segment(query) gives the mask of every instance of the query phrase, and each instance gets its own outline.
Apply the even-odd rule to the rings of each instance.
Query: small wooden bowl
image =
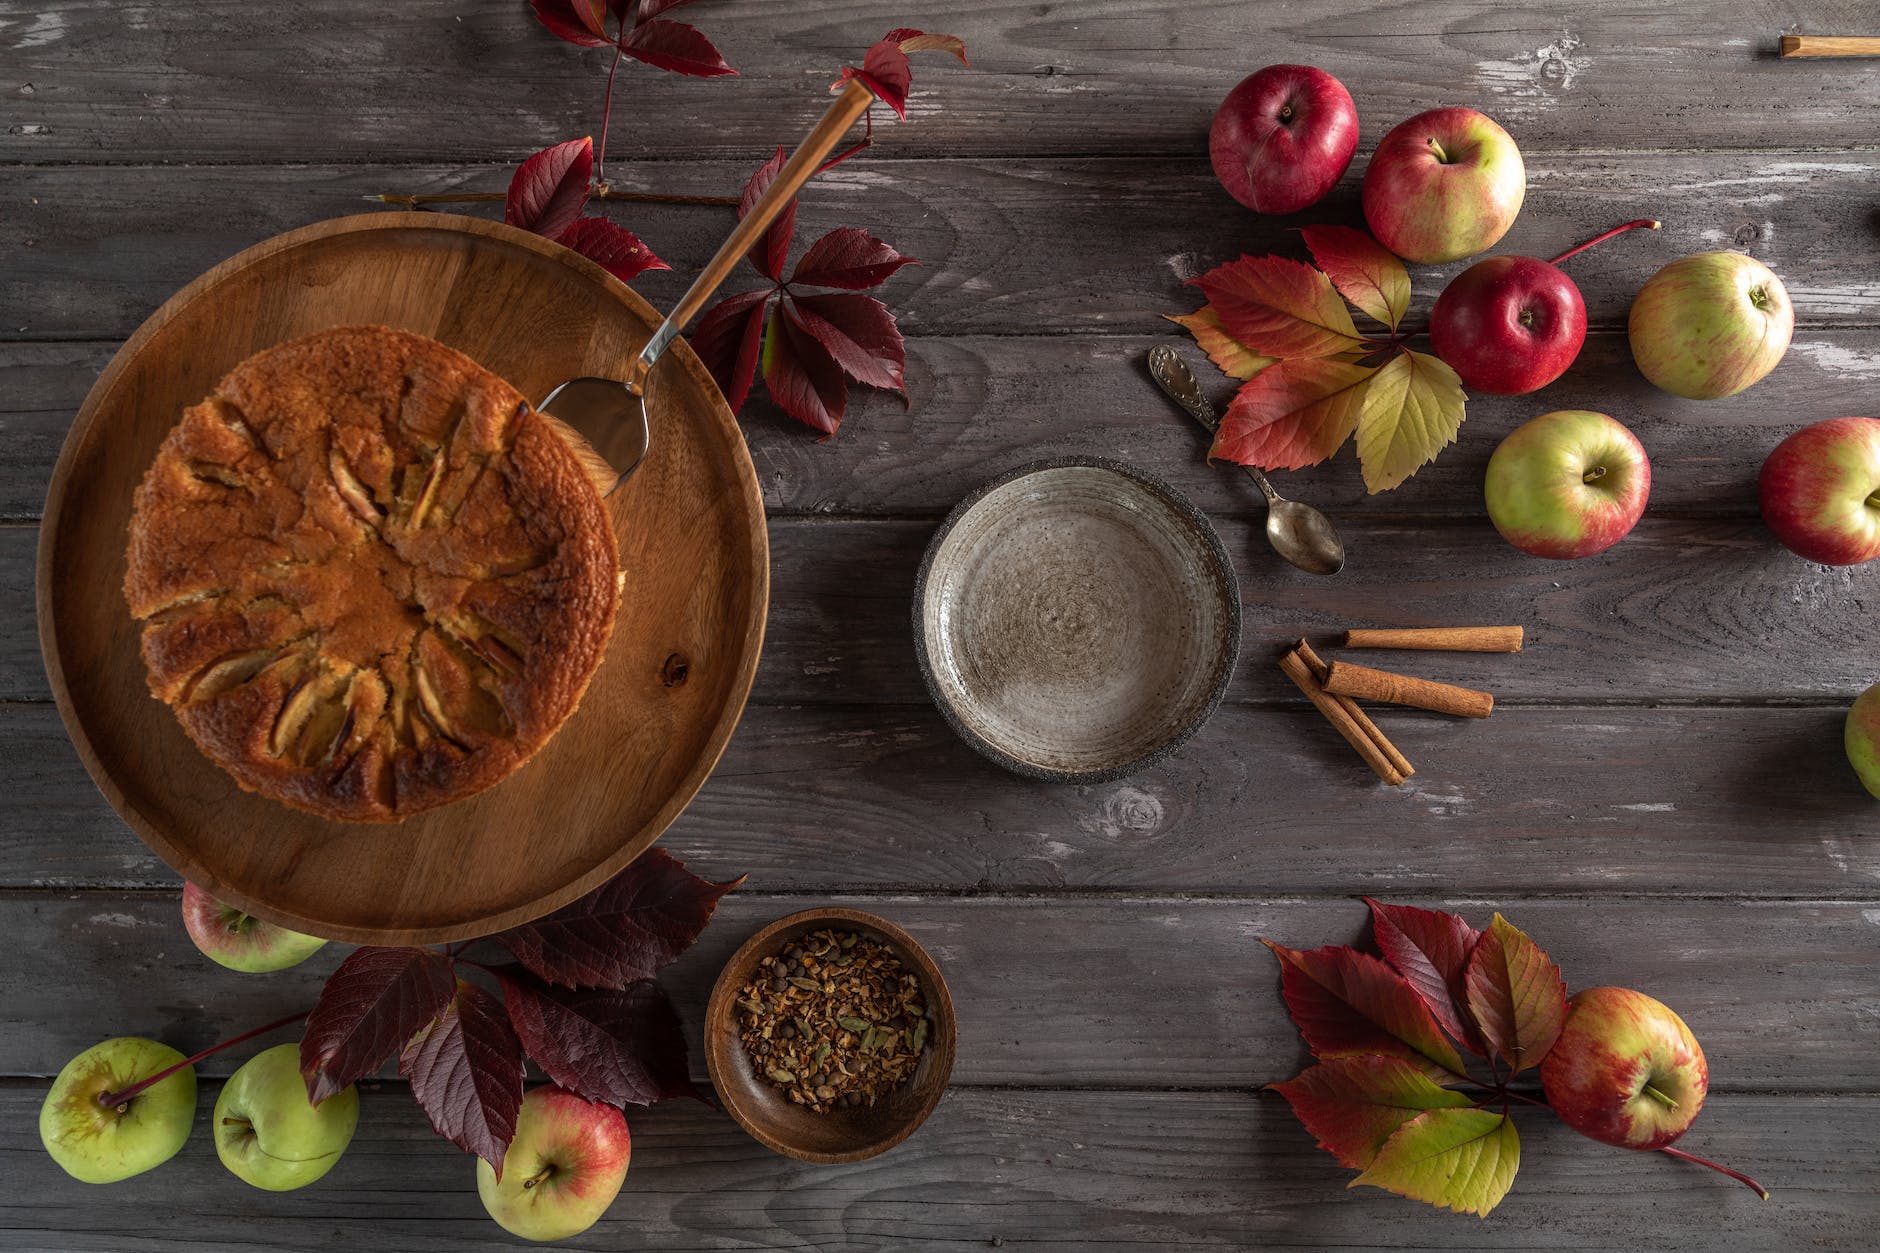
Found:
[[[751,937],[731,957],[714,983],[707,1010],[704,1045],[709,1072],[718,1096],[740,1126],[762,1144],[789,1157],[820,1164],[849,1163],[873,1157],[901,1143],[928,1118],[947,1086],[955,1056],[956,1032],[954,1010],[946,982],[929,954],[907,932],[875,915],[839,906],[802,911],[775,921]],[[765,957],[780,952],[797,939],[822,929],[850,930],[887,945],[919,977],[932,1017],[926,1050],[910,1081],[871,1107],[833,1110],[822,1115],[796,1104],[758,1075],[739,1035],[735,1009],[739,991]]]

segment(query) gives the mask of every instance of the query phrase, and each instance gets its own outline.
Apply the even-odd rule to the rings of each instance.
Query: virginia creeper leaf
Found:
[[[813,337],[801,329],[780,300],[768,321],[762,358],[763,375],[771,397],[793,417],[828,435],[837,431],[846,408],[847,384],[837,362]]]
[[[1557,1040],[1569,1012],[1566,989],[1558,966],[1527,936],[1497,913],[1488,929],[1482,932],[1467,965],[1467,1003],[1486,1043],[1518,1072],[1538,1065]]]
[[[1303,228],[1304,239],[1318,265],[1342,295],[1370,317],[1394,330],[1407,312],[1411,297],[1410,277],[1402,261],[1365,232],[1350,227],[1315,225]]]
[[[737,74],[707,37],[689,24],[667,20],[654,19],[637,22],[619,41],[619,46],[625,55],[661,69],[697,77],[733,76]]]
[[[1453,1211],[1487,1216],[1509,1190],[1519,1165],[1519,1139],[1513,1123],[1506,1114],[1474,1109],[1433,1109],[1414,1116],[1388,1139],[1368,1168],[1351,1185],[1367,1184]]]
[[[1224,329],[1254,353],[1277,358],[1318,358],[1356,349],[1363,345],[1348,310],[1325,274],[1305,264],[1283,258],[1242,256],[1190,281],[1204,292],[1220,317]]]
[[[1358,425],[1360,408],[1373,372],[1352,362],[1322,359],[1281,360],[1262,370],[1242,386],[1221,421],[1208,457],[1272,469],[1294,469],[1322,462],[1334,454]]]
[[[772,294],[770,289],[760,289],[728,297],[701,317],[690,339],[691,346],[713,377],[733,413],[739,411],[747,399],[761,352],[767,304]]]
[[[1451,1037],[1479,1056],[1485,1051],[1468,1010],[1466,971],[1480,933],[1463,919],[1452,913],[1382,903],[1365,897],[1373,918],[1374,937],[1387,962],[1403,975]]]
[[[1225,373],[1232,377],[1244,380],[1249,379],[1276,360],[1253,352],[1227,334],[1222,326],[1218,312],[1210,305],[1205,305],[1191,315],[1162,315],[1167,319],[1187,329],[1210,359]]]
[[[774,281],[781,281],[795,226],[797,202],[794,196],[778,215],[762,237],[746,255],[747,261],[764,276]],[[786,161],[785,148],[778,146],[773,157],[757,169],[742,191],[738,214],[740,220],[748,214],[772,183]]]
[[[911,88],[911,68],[907,54],[915,51],[936,50],[952,53],[963,64],[968,64],[963,41],[952,35],[932,34],[905,28],[897,28],[869,48],[861,68],[847,67],[831,89],[838,92],[849,79],[860,79],[876,97],[889,105],[899,117],[905,119],[907,96]]]
[[[1315,1056],[1322,1060],[1371,1054],[1403,1057],[1434,1076],[1463,1077],[1465,1065],[1411,985],[1379,959],[1343,945],[1298,952],[1269,940],[1262,940],[1281,961],[1283,995],[1293,1019]]]
[[[1373,494],[1396,487],[1453,442],[1465,415],[1464,393],[1459,378],[1451,367],[1432,355],[1404,350],[1376,370],[1363,394],[1357,429],[1357,448],[1368,493]]]
[[[904,393],[905,346],[893,315],[880,301],[859,293],[834,293],[810,296],[792,295],[791,308],[799,325],[823,347],[851,379],[870,386]]]
[[[516,968],[497,970],[511,1021],[527,1052],[555,1082],[595,1102],[644,1105],[679,1096],[703,1097],[689,1077],[684,1034],[678,1016],[661,988],[646,980],[621,989],[556,989],[537,982]]]
[[[308,1019],[300,1045],[300,1067],[312,1102],[316,1104],[377,1071],[406,1042],[447,1008],[457,984],[450,961],[437,951],[415,947],[361,947],[347,957],[328,978]]]
[[[602,0],[531,0],[531,6],[539,21],[554,34],[567,41],[585,47],[607,46],[614,41],[605,36],[600,17],[605,7]]]
[[[577,220],[588,198],[593,156],[591,136],[549,147],[527,158],[513,177],[505,200],[505,222],[553,240]]]
[[[1318,1141],[1319,1147],[1333,1153],[1344,1167],[1362,1170],[1371,1165],[1381,1147],[1399,1127],[1425,1109],[1469,1107],[1472,1103],[1466,1095],[1437,1086],[1413,1064],[1395,1056],[1369,1055],[1334,1059],[1318,1063],[1289,1082],[1267,1085],[1286,1098],[1302,1124]]]
[[[521,1044],[507,1019],[501,1001],[483,989],[459,979],[453,997],[442,1013],[405,1044],[399,1072],[410,1080],[413,1094],[438,1134],[489,1163],[500,1180],[504,1156],[514,1133],[524,1091],[524,1062]]]
[[[558,236],[557,242],[596,262],[623,282],[629,282],[648,270],[668,270],[670,266],[654,254],[649,247],[632,232],[603,217],[585,216],[578,219]]]
[[[692,0],[641,0],[636,13],[636,20],[642,22],[648,21],[670,10],[692,2]],[[631,0],[613,0],[618,12],[624,15],[624,10],[631,5]]]
[[[863,230],[855,228],[837,228],[815,241],[799,259],[790,279],[790,283],[857,291],[878,286],[903,266],[919,263]]]
[[[649,978],[690,948],[705,928],[722,896],[743,880],[714,884],[694,874],[663,849],[655,848],[643,854],[601,887],[544,917],[493,936],[531,973],[547,982],[570,987],[620,987]]]

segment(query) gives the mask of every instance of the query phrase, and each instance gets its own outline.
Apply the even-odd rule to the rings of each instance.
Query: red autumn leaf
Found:
[[[1333,455],[1356,429],[1371,371],[1354,363],[1323,358],[1276,361],[1243,384],[1224,415],[1208,455],[1210,460],[1224,460],[1270,469],[1295,469],[1321,462]]]
[[[635,15],[638,22],[648,21],[670,10],[692,2],[692,0],[642,0]],[[631,0],[612,0],[617,16],[623,16],[631,4]]]
[[[1395,330],[1408,309],[1412,293],[1409,276],[1402,261],[1367,233],[1350,227],[1314,225],[1303,228],[1303,237],[1317,264],[1344,297],[1375,320]]]
[[[1537,1066],[1558,1039],[1568,1013],[1567,991],[1558,966],[1529,938],[1497,913],[1488,928],[1482,932],[1467,966],[1467,1003],[1486,1043],[1514,1068],[1515,1073]]]
[[[496,971],[504,990],[510,1020],[530,1057],[557,1083],[590,1100],[617,1105],[644,1105],[679,1096],[704,1098],[689,1078],[684,1033],[675,1010],[659,985],[645,980],[622,989],[557,989],[538,983],[515,968]]]
[[[447,1008],[457,985],[450,961],[437,951],[415,947],[361,947],[351,954],[329,977],[307,1021],[300,1047],[300,1065],[310,1099],[315,1105],[376,1071],[407,1042]]]
[[[557,242],[598,263],[623,282],[629,282],[648,270],[667,270],[671,267],[655,255],[649,247],[633,233],[603,217],[587,216],[578,219],[558,236]]]
[[[738,72],[729,65],[709,39],[695,28],[684,23],[656,19],[639,21],[620,39],[619,46],[623,54],[660,69],[698,77],[735,76]]]
[[[729,297],[702,316],[690,339],[691,346],[713,377],[733,413],[738,412],[747,399],[761,353],[766,310],[772,291],[761,289]]]
[[[1293,1019],[1316,1057],[1322,1060],[1376,1053],[1404,1057],[1427,1073],[1440,1076],[1465,1076],[1465,1065],[1411,985],[1379,959],[1343,945],[1298,952],[1269,940],[1262,940],[1281,961],[1283,994]]]
[[[1480,1056],[1485,1052],[1468,1011],[1466,971],[1480,933],[1459,916],[1451,913],[1383,903],[1364,897],[1372,912],[1374,937],[1386,960],[1407,980],[1448,1033],[1470,1051]]]
[[[878,286],[903,266],[919,263],[863,230],[855,228],[838,228],[818,239],[799,259],[790,279],[790,283],[857,291]]]
[[[775,281],[781,281],[795,226],[797,203],[794,196],[778,215],[763,237],[746,255],[751,265],[765,277]],[[738,210],[740,221],[747,215],[770,186],[785,163],[785,149],[780,145],[771,159],[757,169],[743,189]]]
[[[1411,1062],[1393,1056],[1367,1055],[1321,1061],[1289,1082],[1267,1085],[1286,1099],[1305,1128],[1347,1168],[1366,1169],[1383,1145],[1402,1125],[1426,1109],[1469,1107],[1473,1102],[1464,1094],[1439,1087]]]
[[[791,416],[828,435],[837,431],[846,408],[847,385],[841,370],[831,355],[813,337],[801,329],[781,301],[769,317],[762,356],[763,375],[771,397]]]
[[[512,179],[505,201],[505,222],[554,240],[578,219],[588,198],[593,158],[591,136],[549,147],[527,158]]]
[[[911,88],[911,68],[907,54],[916,51],[937,50],[949,52],[966,65],[967,61],[963,42],[955,36],[898,28],[867,49],[862,68],[846,67],[831,90],[837,91],[850,79],[860,79],[877,98],[888,104],[900,118],[905,118],[907,96]]]
[[[547,982],[570,987],[620,987],[649,978],[691,947],[708,923],[720,899],[743,879],[716,884],[695,875],[663,849],[653,848],[593,892],[546,916],[494,936],[531,973]]]
[[[409,1079],[414,1096],[438,1134],[489,1163],[500,1180],[503,1160],[514,1132],[523,1097],[525,1069],[521,1044],[507,1019],[502,1003],[487,991],[459,979],[453,997],[441,1015],[407,1042],[400,1057],[400,1074]]]
[[[1254,353],[1283,359],[1327,357],[1363,346],[1347,308],[1325,274],[1307,265],[1284,258],[1242,256],[1190,281],[1202,289],[1219,315],[1224,329]]]
[[[554,34],[569,42],[588,47],[606,46],[614,42],[605,36],[601,23],[602,0],[531,0],[531,7],[542,24]]]
[[[901,392],[904,396],[905,346],[892,313],[876,299],[859,293],[833,293],[812,296],[792,295],[791,308],[800,327],[816,339],[850,378],[867,385]]]

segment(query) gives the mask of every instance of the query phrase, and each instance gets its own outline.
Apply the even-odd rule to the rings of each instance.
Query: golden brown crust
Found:
[[[341,327],[268,349],[239,364],[168,435],[134,499],[125,590],[132,615],[144,623],[142,646],[153,694],[173,707],[189,736],[244,787],[315,814],[347,821],[391,822],[486,789],[520,767],[576,709],[611,634],[618,601],[618,547],[599,495],[576,452],[513,388],[460,353],[426,337],[379,327]]]

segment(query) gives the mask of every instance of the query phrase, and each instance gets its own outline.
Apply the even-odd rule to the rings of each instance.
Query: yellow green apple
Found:
[[[1869,793],[1880,799],[1880,682],[1861,693],[1850,708],[1844,724],[1844,746],[1849,762]]]
[[[1714,399],[1738,393],[1766,376],[1786,353],[1793,331],[1794,311],[1781,280],[1761,262],[1740,252],[1714,251],[1686,257],[1661,268],[1636,295],[1629,314],[1628,337],[1636,365],[1649,381],[1669,393],[1692,399]]]
[[[265,972],[281,970],[299,964],[323,946],[327,941],[267,922],[220,901],[193,883],[185,882],[182,895],[182,913],[186,931],[200,952],[226,968],[244,972]]]
[[[1381,140],[1368,166],[1362,189],[1363,213],[1374,236],[1389,250],[1412,262],[1432,264],[1456,260],[1481,252],[1500,240],[1516,219],[1525,196],[1525,166],[1517,145],[1507,131],[1489,117],[1468,108],[1439,108],[1419,114],[1398,125]]]
[[[1657,1150],[1677,1140],[1698,1116],[1708,1089],[1708,1070],[1703,1051],[1683,1020],[1661,1001],[1631,989],[1594,986],[1571,997],[1567,1020],[1557,1041],[1541,1063],[1541,1077],[1547,1100],[1563,1121],[1586,1136],[1611,1145],[1640,1150]]]
[[[630,1161],[630,1135],[623,1113],[614,1106],[590,1101],[556,1085],[534,1088],[525,1096],[499,1178],[487,1161],[477,1160],[478,1193],[491,1217],[510,1233],[532,1241],[554,1241],[586,1231],[601,1217],[621,1189]]]
[[[328,1173],[349,1145],[358,1121],[359,1103],[356,1089],[350,1086],[316,1106],[310,1103],[299,1067],[299,1044],[287,1043],[262,1051],[239,1068],[225,1084],[214,1108],[213,1128],[218,1156],[231,1172],[253,1186],[272,1191],[287,1191],[309,1185]]]
[[[39,1129],[42,1143],[54,1160],[72,1177],[86,1183],[112,1183],[147,1171],[175,1156],[187,1139],[194,1119],[197,1086],[193,1068],[186,1066],[127,1100],[105,1106],[99,1098],[125,1090],[185,1060],[184,1055],[161,1042],[145,1038],[123,1037],[106,1040],[75,1056],[58,1074],[40,1110]]]
[[[1508,435],[1490,457],[1484,490],[1489,517],[1504,538],[1526,553],[1554,559],[1573,559],[1601,552],[1629,534],[1645,508],[1651,485],[1650,463],[1640,443],[1627,428],[1608,415],[1589,411],[1561,410],[1538,416]]]

